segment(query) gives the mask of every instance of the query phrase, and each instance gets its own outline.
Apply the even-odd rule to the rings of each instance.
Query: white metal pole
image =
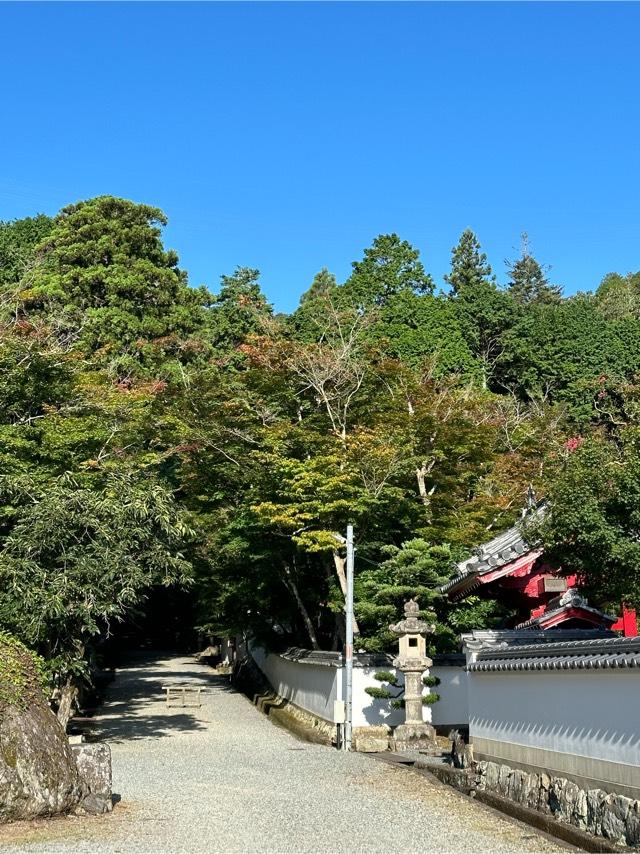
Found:
[[[353,616],[354,555],[353,526],[347,525],[347,581],[346,604],[345,672],[346,678],[345,701],[345,730],[344,749],[350,751],[352,747],[352,706],[353,684]]]

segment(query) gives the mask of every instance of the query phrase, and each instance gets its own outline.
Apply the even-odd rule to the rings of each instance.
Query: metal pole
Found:
[[[346,679],[345,702],[345,728],[344,749],[350,752],[352,744],[352,705],[353,683],[353,596],[354,574],[354,556],[353,525],[347,525],[347,582],[346,603],[345,607],[346,613],[345,670]]]

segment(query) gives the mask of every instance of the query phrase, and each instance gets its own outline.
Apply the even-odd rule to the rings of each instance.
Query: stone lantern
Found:
[[[426,635],[434,633],[435,627],[420,619],[420,611],[417,601],[410,599],[404,606],[405,618],[389,627],[393,633],[399,635],[399,654],[393,661],[393,665],[403,673],[405,685],[405,723],[396,727],[392,741],[394,749],[399,751],[432,749],[436,746],[435,731],[432,725],[424,721],[422,697],[423,684],[422,679],[423,675],[432,665],[432,660],[426,657]]]

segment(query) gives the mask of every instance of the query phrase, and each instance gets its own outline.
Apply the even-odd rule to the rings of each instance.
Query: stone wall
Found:
[[[488,761],[482,761],[477,764],[477,789],[493,792],[524,806],[552,816],[556,819],[597,836],[601,836],[615,843],[636,846],[640,845],[640,802],[618,794],[608,793],[601,789],[583,789],[572,781],[544,773],[533,773]]]

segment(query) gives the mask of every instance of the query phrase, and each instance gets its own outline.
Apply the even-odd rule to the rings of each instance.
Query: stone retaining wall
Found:
[[[608,793],[600,789],[582,789],[575,783],[564,778],[551,776],[545,773],[532,773],[489,761],[479,761],[477,765],[477,789],[496,793],[522,805],[552,816],[558,820],[575,826],[594,835],[603,837],[615,843],[640,847],[640,802],[620,795]]]

